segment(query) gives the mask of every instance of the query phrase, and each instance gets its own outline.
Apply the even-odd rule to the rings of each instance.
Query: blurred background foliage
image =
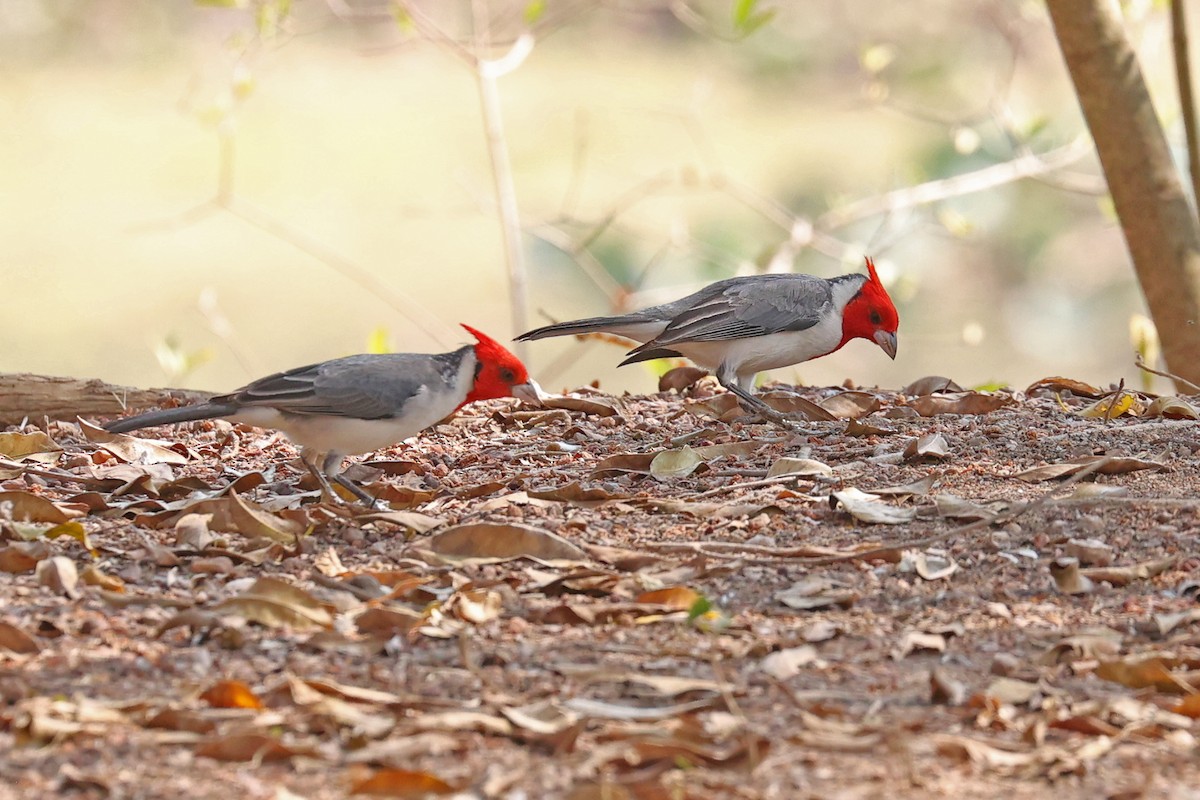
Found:
[[[399,6],[377,1],[5,0],[0,5],[0,242],[0,267],[9,299],[0,333],[0,370],[96,377],[127,384],[227,389],[270,371],[368,349],[440,350],[464,341],[459,320],[506,338],[513,335],[502,241],[475,77],[455,49],[480,46],[481,25],[487,33],[486,56],[501,56],[532,26],[532,51],[499,84],[530,281],[530,325],[670,300],[721,276],[785,268],[826,276],[861,268],[864,253],[875,257],[901,311],[900,352],[892,364],[866,342],[774,376],[790,382],[901,385],[924,374],[945,374],[964,384],[1024,383],[1056,373],[1104,384],[1135,376],[1130,324],[1144,307],[1042,3],[1011,0],[616,1],[416,0]],[[608,344],[556,340],[530,345],[533,372],[553,390],[599,380],[606,389],[652,390],[648,368],[614,369],[622,351]],[[1125,11],[1159,110],[1174,141],[1181,141],[1165,11],[1153,2],[1126,2]]]

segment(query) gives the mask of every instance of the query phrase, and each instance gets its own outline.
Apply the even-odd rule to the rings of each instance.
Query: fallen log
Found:
[[[111,384],[95,379],[81,379],[25,373],[0,373],[0,425],[16,425],[27,419],[36,423],[44,419],[74,421],[76,417],[112,417],[133,410],[175,406],[204,400],[215,394],[210,392],[162,388],[142,389]]]

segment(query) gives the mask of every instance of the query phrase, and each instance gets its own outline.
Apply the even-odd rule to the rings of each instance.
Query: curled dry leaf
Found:
[[[766,477],[771,478],[786,475],[809,476],[813,475],[826,476],[832,475],[833,470],[830,466],[822,462],[811,459],[782,457],[776,460],[769,468]]]
[[[936,393],[957,392],[963,391],[962,387],[951,379],[940,376],[926,376],[911,383],[902,389],[902,394],[909,397],[917,397],[929,395]]]
[[[288,627],[300,630],[312,630],[332,627],[332,616],[325,606],[308,593],[284,581],[274,578],[265,577],[259,579],[243,594],[224,600],[215,607],[217,611],[240,616],[248,620],[269,627]]]
[[[668,719],[711,706],[718,697],[712,696],[697,700],[662,706],[629,705],[581,697],[570,698],[562,704],[564,708],[585,718],[633,721],[652,721]]]
[[[358,781],[352,786],[349,794],[380,797],[421,799],[425,797],[452,794],[457,791],[455,787],[432,773],[395,768],[386,768],[374,771],[370,776]]]
[[[1200,419],[1200,411],[1191,403],[1183,398],[1176,396],[1161,396],[1154,399],[1146,409],[1144,416],[1149,417],[1160,417],[1168,419],[1188,419],[1193,420]]]
[[[1025,389],[1025,394],[1031,396],[1037,391],[1042,390],[1053,392],[1061,392],[1068,391],[1075,395],[1094,399],[1102,397],[1109,392],[1083,382],[1063,377],[1047,377],[1035,382]]]
[[[83,571],[80,576],[84,584],[88,585],[97,586],[107,591],[120,593],[125,591],[125,582],[117,576],[105,574],[100,568],[93,564],[89,564]]]
[[[1078,559],[1070,557],[1060,557],[1050,563],[1049,568],[1056,586],[1060,592],[1073,595],[1091,593],[1095,588],[1094,582],[1082,574]]]
[[[249,538],[263,538],[282,543],[293,544],[304,531],[304,526],[300,523],[269,512],[259,505],[244,498],[234,490],[230,490],[226,495],[196,502],[185,509],[183,514],[201,514],[212,515],[208,525],[214,530],[239,533]]]
[[[174,525],[175,543],[181,546],[187,547],[197,551],[202,551],[212,544],[216,538],[209,529],[209,524],[212,519],[213,514],[186,513],[177,520]]]
[[[522,558],[529,558],[546,562],[582,562],[587,560],[586,553],[565,539],[544,529],[522,524],[481,522],[453,526],[431,537],[424,545],[427,550],[442,559],[456,563],[493,563]]]
[[[64,556],[54,556],[38,563],[35,570],[38,584],[46,587],[56,594],[65,595],[73,599],[77,598],[81,595],[78,589],[79,577],[77,568],[73,560]]]
[[[1119,653],[1123,639],[1122,634],[1110,629],[1102,628],[1064,638],[1046,650],[1038,659],[1039,664],[1051,666],[1062,663],[1070,663],[1077,660],[1110,660]]]
[[[531,490],[527,492],[528,497],[535,499],[566,502],[583,507],[589,507],[617,499],[625,499],[629,496],[625,494],[614,494],[601,487],[586,487],[579,481],[573,481],[565,485],[548,489],[536,490]]]
[[[0,650],[19,655],[31,655],[40,652],[41,648],[35,639],[19,627],[4,621],[0,621]]]
[[[954,678],[944,669],[937,667],[930,671],[930,693],[931,703],[954,706],[962,705],[967,699],[967,688],[965,684]]]
[[[658,387],[658,392],[675,391],[681,391],[690,387],[710,373],[708,371],[694,366],[681,366],[669,370],[659,378]]]
[[[867,493],[875,495],[895,496],[900,498],[917,497],[924,497],[936,486],[940,479],[939,474],[932,474],[916,481],[904,484],[886,487],[867,489]]]
[[[546,700],[519,707],[503,707],[499,710],[511,723],[519,728],[533,732],[543,736],[551,736],[562,733],[576,725],[579,720],[578,715],[562,707],[558,702]]]
[[[933,497],[935,508],[939,517],[946,519],[968,520],[995,519],[1000,512],[999,504],[993,504],[992,508],[950,494],[940,494]]]
[[[378,512],[372,511],[367,513],[355,516],[355,521],[359,523],[383,523],[400,526],[412,531],[417,534],[423,534],[445,524],[446,519],[411,511],[390,511]]]
[[[923,579],[929,581],[944,579],[954,574],[958,569],[958,563],[943,551],[905,551],[898,569],[902,572],[914,571]]]
[[[0,455],[13,461],[32,461],[42,464],[52,464],[57,461],[63,450],[49,435],[41,431],[35,431],[28,433],[8,432],[0,433]]]
[[[911,440],[906,446],[903,452],[903,457],[905,461],[924,459],[934,459],[939,460],[949,457],[950,453],[949,443],[941,433],[933,433]]]
[[[850,488],[830,494],[830,502],[833,507],[840,506],[858,521],[873,524],[904,524],[916,518],[916,510],[911,508],[902,508],[890,505],[882,501],[876,496],[854,488]]]
[[[264,708],[263,703],[248,685],[241,681],[235,680],[224,680],[213,684],[200,694],[199,698],[214,708],[231,708],[258,709]]]

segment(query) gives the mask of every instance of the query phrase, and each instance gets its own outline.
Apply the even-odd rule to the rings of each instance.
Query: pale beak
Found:
[[[895,333],[882,330],[878,330],[874,335],[873,339],[890,358],[894,360],[897,352],[897,337]]]
[[[547,396],[535,380],[531,379],[526,383],[519,384],[512,386],[512,395],[518,399],[534,405],[542,406],[542,398]]]

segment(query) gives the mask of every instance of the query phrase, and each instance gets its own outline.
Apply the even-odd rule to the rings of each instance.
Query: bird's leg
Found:
[[[326,455],[322,465],[322,471],[334,481],[348,490],[369,508],[377,508],[379,501],[373,496],[344,476],[340,469],[343,456],[335,451]]]
[[[322,499],[328,502],[342,503],[340,496],[333,489],[328,480],[326,474],[321,467],[318,467],[314,460],[310,459],[309,454],[305,449],[301,451],[300,459],[305,466],[316,479],[321,489]]]
[[[731,382],[724,387],[732,393],[745,405],[748,412],[759,417],[768,422],[782,426],[790,431],[794,431],[796,427],[793,421],[789,419],[787,415],[774,409],[748,391],[742,388],[736,382]]]

